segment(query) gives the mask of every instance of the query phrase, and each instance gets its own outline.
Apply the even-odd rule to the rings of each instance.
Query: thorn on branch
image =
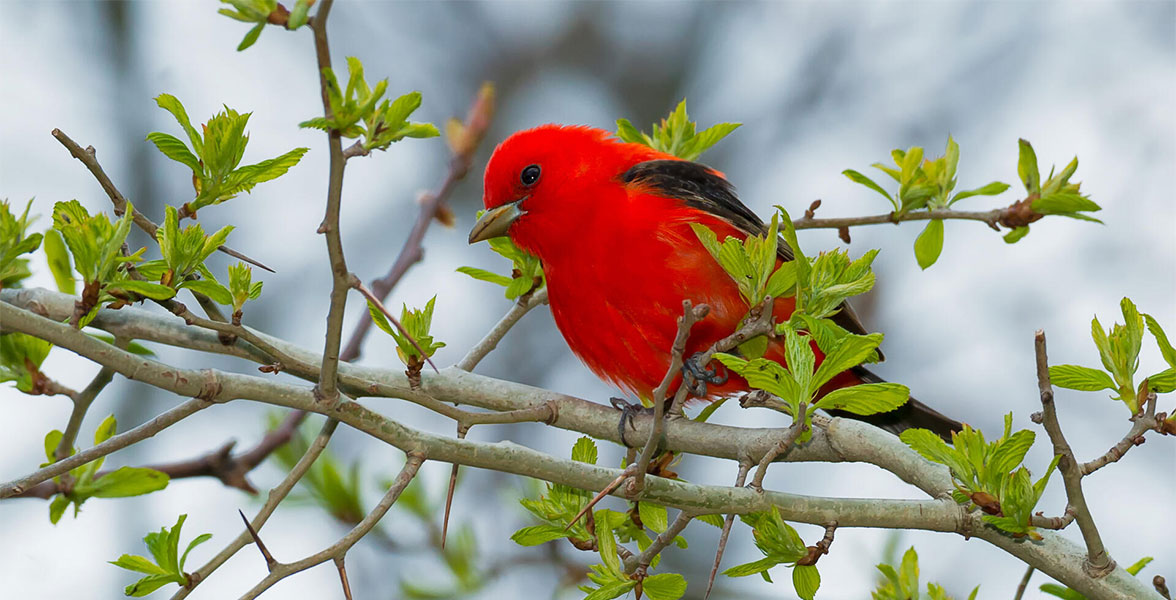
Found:
[[[271,573],[278,564],[274,558],[260,538],[258,534],[242,511],[239,509],[239,513],[243,521],[250,536],[262,555],[266,562],[267,568]]]

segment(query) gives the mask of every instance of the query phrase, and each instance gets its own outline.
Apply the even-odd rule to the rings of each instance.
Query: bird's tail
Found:
[[[835,416],[854,419],[867,422],[897,435],[906,429],[919,428],[928,429],[950,442],[952,432],[959,432],[963,424],[940,413],[912,397],[904,405],[893,411],[868,415],[860,415],[838,410],[828,411]],[[852,373],[863,383],[881,383],[885,380],[863,367],[853,368]]]

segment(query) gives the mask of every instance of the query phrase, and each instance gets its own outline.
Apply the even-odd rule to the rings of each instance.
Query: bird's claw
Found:
[[[636,430],[634,417],[639,414],[650,414],[650,409],[638,403],[631,403],[622,398],[614,397],[610,399],[610,404],[621,412],[618,428],[619,437],[622,444],[627,447],[632,447],[625,438],[625,427],[627,423],[631,429]]]
[[[684,360],[682,368],[684,383],[688,388],[691,395],[700,398],[704,398],[708,395],[707,384],[722,385],[729,379],[729,373],[724,366],[709,367],[700,363],[700,358],[703,353],[699,352]]]

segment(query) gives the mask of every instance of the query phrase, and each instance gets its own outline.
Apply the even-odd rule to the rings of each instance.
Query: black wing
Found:
[[[640,163],[632,167],[620,176],[623,182],[640,184],[648,187],[665,197],[680,199],[688,206],[710,213],[726,221],[738,229],[750,235],[764,235],[768,230],[768,226],[736,197],[733,185],[711,168],[698,163],[678,160],[655,160]],[[855,334],[864,335],[868,333],[848,303],[842,303],[840,311],[831,318],[838,325]],[[778,256],[784,261],[790,261],[794,258],[788,245],[781,240],[777,247]]]

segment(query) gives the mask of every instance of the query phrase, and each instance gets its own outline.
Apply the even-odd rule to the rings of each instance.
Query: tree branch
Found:
[[[1045,335],[1043,330],[1038,330],[1035,335],[1035,348],[1037,375],[1043,416],[1042,423],[1052,441],[1055,454],[1061,456],[1058,465],[1062,475],[1070,507],[1073,511],[1087,548],[1087,557],[1083,563],[1083,568],[1090,577],[1097,578],[1103,577],[1115,570],[1115,562],[1106,551],[1084,496],[1081,485],[1081,468],[1062,432],[1058,421],[1048,366]]]
[[[327,322],[322,364],[316,392],[321,401],[329,404],[337,401],[339,397],[336,378],[340,359],[340,347],[346,300],[353,276],[347,269],[339,228],[343,179],[347,159],[343,154],[340,131],[332,129],[327,132],[329,149],[329,174],[325,216],[317,231],[325,235],[332,274],[332,287]],[[328,83],[324,71],[331,67],[330,49],[327,37],[327,20],[334,0],[322,0],[312,25],[324,115],[328,120],[333,118],[328,91]]]
[[[497,345],[510,329],[526,314],[535,307],[548,302],[548,291],[545,287],[524,298],[520,298],[514,305],[499,321],[484,338],[472,347],[466,355],[454,366],[465,371],[472,371],[482,359],[495,349]]]
[[[978,516],[945,497],[951,488],[950,476],[942,466],[929,464],[892,435],[867,424],[831,418],[824,432],[816,431],[809,444],[790,453],[789,458],[821,459],[861,461],[875,464],[924,489],[938,499],[912,500],[822,498],[775,492],[694,484],[650,476],[642,498],[697,514],[758,512],[777,506],[785,520],[824,525],[835,520],[843,527],[880,527],[956,532],[988,541],[1083,594],[1101,598],[1155,598],[1155,591],[1118,567],[1108,576],[1092,580],[1072,558],[1078,549],[1055,533],[1044,531],[1042,541],[1027,545],[983,524]],[[128,353],[52,320],[0,303],[0,317],[9,329],[35,335],[131,377],[182,395],[200,394],[204,377],[213,376],[220,386],[219,398],[239,398],[324,414],[407,452],[420,452],[436,460],[537,478],[582,489],[602,489],[619,471],[559,458],[508,442],[488,443],[454,439],[412,429],[346,399],[330,407],[319,402],[311,388],[240,374],[180,369]],[[504,392],[503,386],[527,394],[526,388],[448,368],[442,374],[425,378],[426,389],[433,380],[459,386],[448,390],[454,399],[482,400],[484,404],[512,403],[518,397]],[[763,449],[780,438],[780,431],[735,428],[691,422],[675,422],[667,426],[667,441],[672,443],[678,434],[690,430],[722,445],[719,431],[743,441],[766,433]],[[68,460],[82,463],[112,452],[118,436]],[[596,405],[608,415],[598,427],[615,437],[615,411]],[[584,400],[561,403],[558,423],[577,410]],[[39,473],[21,480],[36,483],[61,473]],[[552,393],[534,391],[550,401]],[[699,454],[720,454],[712,449]],[[0,492],[12,491],[9,483]],[[743,443],[729,449],[746,448]]]
[[[269,574],[248,592],[242,596],[242,600],[253,599],[282,579],[332,559],[340,561],[349,549],[372,530],[396,501],[415,475],[425,458],[423,454],[410,452],[405,465],[388,491],[372,511],[358,524],[342,538],[324,550],[292,563],[278,563],[271,566]]]
[[[54,129],[51,133],[71,154],[75,158],[82,162],[95,178],[111,200],[115,208],[115,214],[122,217],[129,203],[106,174],[97,159],[95,150],[91,145],[84,149],[59,129]],[[159,226],[137,210],[133,209],[132,216],[133,222],[142,230],[154,239]],[[217,249],[221,252],[249,263],[270,272],[274,270],[256,260],[249,257],[224,245],[220,245]]]
[[[442,212],[447,211],[446,202],[455,187],[469,172],[474,155],[489,126],[493,113],[493,88],[484,84],[473,102],[463,125],[461,146],[451,139],[452,154],[448,171],[440,187],[434,192],[425,195],[421,200],[417,218],[400,251],[387,274],[371,283],[371,290],[381,302],[387,298],[391,291],[411,266],[423,259],[423,239],[430,225]],[[372,324],[370,315],[366,311],[361,313],[357,324],[342,353],[342,360],[350,362],[360,356],[362,344]]]

